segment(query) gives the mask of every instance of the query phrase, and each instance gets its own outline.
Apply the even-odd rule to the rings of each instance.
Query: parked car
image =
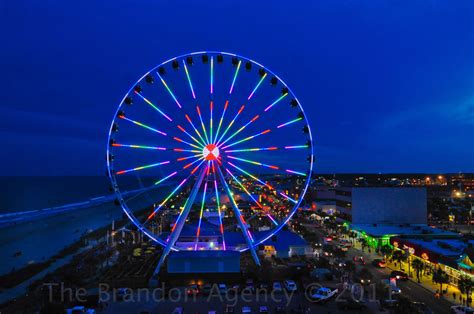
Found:
[[[396,278],[398,280],[408,280],[408,274],[402,271],[392,271],[390,275],[390,278]]]
[[[348,310],[353,310],[351,309],[358,310],[362,310],[366,308],[367,306],[365,302],[364,301],[354,300],[353,298],[349,298],[347,299],[339,300],[336,302],[337,306],[339,309]]]
[[[293,292],[297,290],[297,288],[296,283],[292,280],[285,280],[284,283],[285,289],[290,292]]]
[[[273,291],[276,292],[282,292],[283,288],[282,290],[282,286],[280,282],[273,282]]]
[[[313,300],[319,302],[323,302],[328,301],[328,300],[336,295],[338,291],[338,289],[332,289],[325,287],[321,287],[318,289],[310,292],[310,293],[309,297]]]
[[[242,314],[250,314],[252,312],[250,307],[246,306],[245,306],[243,307],[242,308]]]
[[[384,268],[386,267],[386,263],[385,260],[381,259],[375,259],[372,261],[372,265],[378,268]]]

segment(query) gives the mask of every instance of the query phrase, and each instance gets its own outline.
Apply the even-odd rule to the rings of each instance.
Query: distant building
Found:
[[[427,200],[426,189],[423,187],[347,187],[337,189],[335,193],[336,203],[336,210],[339,217],[355,224],[398,224],[423,225],[427,223]]]

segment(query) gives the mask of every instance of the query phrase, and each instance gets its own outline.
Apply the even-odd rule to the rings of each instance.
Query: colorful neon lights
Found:
[[[248,100],[250,100],[261,84],[266,77],[267,77],[267,73],[265,73],[261,78],[260,80],[251,93],[248,98]]]
[[[242,61],[240,60],[239,60],[234,76],[232,82],[229,92],[229,95],[232,94],[234,87],[237,77],[237,76],[239,72]]]
[[[196,99],[196,97],[193,87],[189,72],[188,71],[185,61],[184,59],[183,62],[183,63],[185,71],[189,85],[190,88],[192,93],[193,99]]]
[[[159,108],[146,98],[140,93],[136,91],[134,91],[135,93],[136,94],[140,96],[144,101],[157,111],[167,119],[170,121],[172,121],[172,119],[162,111]]]
[[[306,174],[304,173],[292,170],[286,169],[286,172],[294,174],[297,174],[302,176],[306,176]]]
[[[237,135],[242,131],[250,124],[256,121],[259,117],[259,115],[257,115],[253,118],[247,123],[240,128],[225,140],[221,143],[218,145],[221,146],[223,145]]]
[[[112,146],[117,147],[121,147],[136,148],[143,149],[160,150],[166,150],[166,148],[162,147],[149,146],[137,145],[123,144],[113,143]]]
[[[169,162],[171,161],[163,161],[165,162],[161,162],[153,164],[142,166],[137,167],[125,170],[118,171],[117,170],[116,175],[120,175],[126,173],[134,171],[137,171],[145,169],[162,165],[171,163]]]
[[[272,165],[270,165],[262,163],[255,161],[250,160],[242,158],[240,158],[228,155],[227,157],[231,159],[242,161],[244,162],[269,168],[276,170],[280,169],[279,168],[279,167]]]
[[[270,109],[279,102],[283,99],[289,94],[287,93],[285,93],[276,100],[274,102],[264,109],[264,112],[268,111]]]
[[[246,105],[242,105],[241,107],[229,124],[220,138],[216,141],[217,145],[220,143],[223,138],[227,133],[243,110],[244,110],[245,106]]]
[[[296,149],[305,148],[309,148],[309,146],[307,145],[298,145],[296,146],[286,146],[283,148],[288,149]]]
[[[268,133],[272,131],[269,129],[268,129],[261,132],[243,139],[228,145],[224,147],[221,148],[224,149],[225,149],[241,143],[252,139],[254,138]]]
[[[259,151],[263,151],[276,150],[279,148],[277,147],[267,147],[265,148],[250,148],[244,149],[228,150],[224,151],[227,153],[238,152],[246,152]]]
[[[297,118],[293,120],[287,122],[279,125],[278,127],[277,125],[277,128],[281,128],[288,125],[302,120],[304,118],[299,117],[301,118]]]
[[[185,117],[188,122],[189,122],[192,127],[203,143],[205,143],[205,141],[201,134],[200,133],[195,126],[190,117],[186,114],[185,113]]]
[[[133,123],[136,125],[140,126],[147,129],[165,136],[167,136],[167,134],[166,133],[151,127],[142,123],[128,118],[122,115],[118,117],[120,118]]]
[[[212,96],[214,89],[214,61],[213,57],[211,57],[210,66],[210,93]]]
[[[163,178],[155,182],[154,185],[158,185],[170,178],[177,174],[178,172],[176,171]]]
[[[157,71],[156,73],[167,90],[175,102],[178,106],[180,108],[182,108],[181,104],[179,102],[172,91],[171,90],[165,81],[160,75]]]
[[[199,106],[196,106],[196,109],[201,123],[202,129],[204,133],[204,136],[206,140],[206,143],[210,143],[207,133],[206,128],[203,121],[201,113]]]

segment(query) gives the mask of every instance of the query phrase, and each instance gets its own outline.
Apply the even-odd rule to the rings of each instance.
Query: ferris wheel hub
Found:
[[[213,160],[217,160],[219,156],[219,148],[214,144],[209,144],[205,146],[203,150],[203,157],[206,158],[204,159],[209,161]]]

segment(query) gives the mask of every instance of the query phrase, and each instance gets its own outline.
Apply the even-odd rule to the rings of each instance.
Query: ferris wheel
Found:
[[[170,251],[229,250],[244,252],[249,249],[257,264],[260,264],[255,249],[282,229],[298,209],[310,182],[313,164],[313,146],[310,128],[301,104],[291,90],[276,74],[257,62],[235,54],[220,52],[196,52],[173,58],[148,71],[128,91],[118,107],[109,131],[107,151],[108,175],[123,211],[138,229],[164,248],[159,265],[161,265]]]

